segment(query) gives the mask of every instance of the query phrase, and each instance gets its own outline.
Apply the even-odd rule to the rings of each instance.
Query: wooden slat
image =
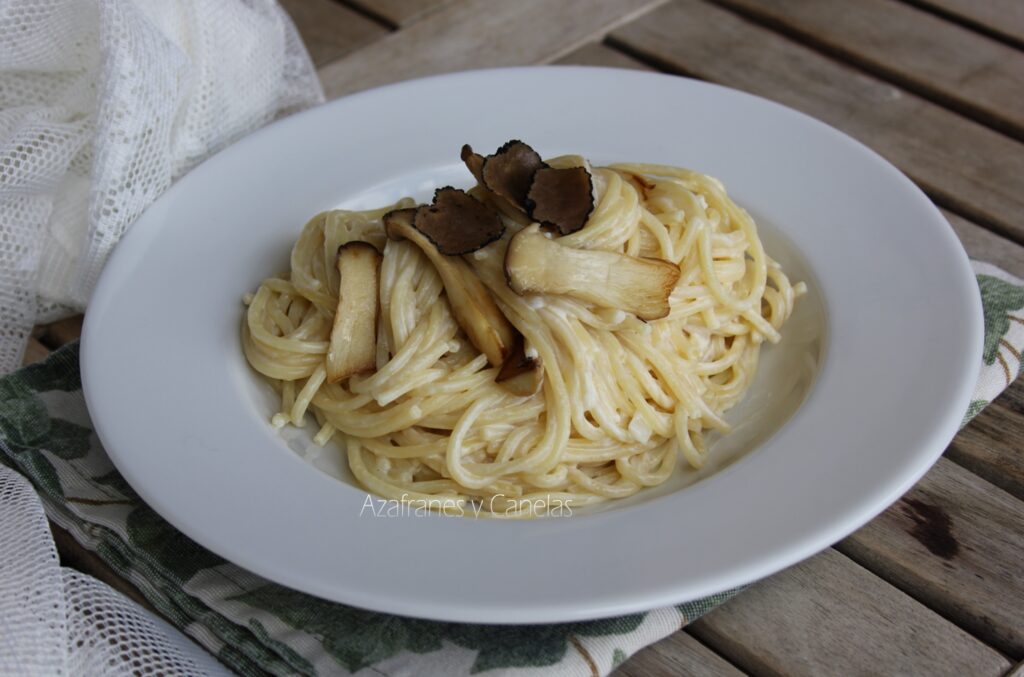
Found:
[[[1024,630],[1021,607],[1024,596],[1024,570],[1021,566],[1021,555],[1024,551],[1024,503],[952,462],[943,459],[904,497],[874,520],[837,545],[837,549],[1009,656],[1024,657]]]
[[[50,350],[38,340],[34,337],[30,337],[27,343],[25,352],[23,357],[22,364],[27,365],[43,360],[50,354]]]
[[[757,20],[873,72],[1019,138],[1024,137],[1024,53],[922,10],[890,0],[715,0]]]
[[[297,28],[315,65],[319,66],[335,60],[375,40],[388,33],[387,29],[346,7],[331,0],[281,0],[281,4],[291,17]]]
[[[1015,666],[1008,672],[1007,672],[1005,677],[1024,677],[1024,660]]]
[[[555,61],[558,64],[596,66],[637,70],[653,70],[648,66],[619,51],[597,42],[591,42]]]
[[[1011,665],[1003,656],[831,548],[809,560],[758,583],[692,625],[690,630],[704,642],[750,673],[762,675],[810,676],[838,674],[932,675],[971,676],[1002,675]]]
[[[695,0],[678,0],[613,32],[612,39],[637,54],[665,66],[770,98],[815,116],[861,140],[883,154],[910,175],[944,205],[984,225],[994,227],[1020,241],[1024,241],[1024,145],[917,96],[909,94],[743,19],[727,10]]]
[[[660,4],[664,0],[565,0],[556,3],[545,0],[519,0],[515,2],[494,2],[490,0],[466,0],[448,5],[405,28],[351,55],[324,67],[319,72],[326,93],[329,98],[396,81],[463,69],[543,63],[556,59],[588,41]]]
[[[1024,4],[1019,0],[908,0],[913,3],[933,9],[943,15],[960,21],[968,25],[1000,37],[1019,46],[1024,46]]]
[[[947,210],[941,210],[944,214],[956,233],[968,254],[974,260],[991,263],[1018,277],[1024,278],[1024,247],[983,228],[974,223]]]
[[[706,677],[741,677],[744,673],[707,647],[689,633],[680,631],[653,645],[647,647],[632,656],[613,673],[614,677],[650,677],[688,675]]]
[[[79,314],[45,325],[40,325],[36,329],[40,330],[40,341],[52,350],[56,349],[64,345],[80,338],[83,324],[84,317]]]
[[[1024,456],[1021,452],[1024,438],[1024,381],[1019,379],[982,411],[954,440],[945,455],[988,481],[1024,501]]]
[[[357,7],[371,15],[378,17],[394,26],[406,26],[421,19],[427,15],[454,1],[455,0],[346,0],[351,6]]]

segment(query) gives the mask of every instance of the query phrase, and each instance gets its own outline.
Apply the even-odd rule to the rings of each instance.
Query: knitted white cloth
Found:
[[[295,28],[274,0],[5,0],[0,3],[0,374],[18,366],[32,325],[84,309],[110,251],[138,216],[177,178],[208,155],[272,119],[324,100],[318,79]]]

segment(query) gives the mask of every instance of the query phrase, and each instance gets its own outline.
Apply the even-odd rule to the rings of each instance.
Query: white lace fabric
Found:
[[[80,675],[107,677],[126,675],[153,675],[210,677],[230,674],[223,666],[168,624],[103,583],[84,574],[60,566],[43,507],[27,479],[0,464],[0,552],[4,553],[0,560],[0,675],[72,677]]]
[[[3,0],[0,4],[0,374],[19,366],[32,325],[84,310],[111,250],[144,210],[179,177],[207,156],[271,120],[324,100],[319,81],[295,27],[274,0]],[[60,567],[43,509],[30,486],[18,475],[0,465],[0,675],[226,675],[224,668],[180,633],[106,585],[78,572]]]
[[[144,210],[180,176],[211,153],[276,118],[324,100],[316,74],[294,26],[274,0],[6,0],[0,4],[0,374],[18,367],[32,325],[84,309],[112,248]]]

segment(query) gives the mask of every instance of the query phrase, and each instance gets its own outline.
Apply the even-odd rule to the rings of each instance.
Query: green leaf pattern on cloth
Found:
[[[1009,330],[1013,311],[1024,309],[1024,289],[994,276],[982,274],[977,276],[984,309],[985,323],[985,336],[983,357],[985,364],[992,365],[996,360],[1000,345],[1000,341]]]
[[[188,581],[200,570],[218,566],[225,563],[224,559],[203,548],[175,529],[145,504],[141,504],[128,514],[126,522],[127,532],[130,546],[140,552],[144,552],[159,566],[163,567],[176,578],[182,581]]]
[[[159,612],[240,674],[333,674],[368,669],[382,675],[428,671],[433,674],[486,673],[516,674],[526,668],[533,674],[610,672],[636,651],[703,615],[738,592],[734,590],[699,601],[619,618],[553,625],[495,626],[433,622],[367,611],[329,602],[271,583],[226,561],[185,537],[144,504],[111,464],[88,423],[79,376],[77,343],[55,352],[47,360],[0,379],[0,460],[26,475],[41,493],[49,517],[135,585]],[[1002,272],[976,263],[986,320],[983,362],[978,387],[964,422],[980,412],[1006,385],[1003,362],[1020,370],[1019,352],[1024,343],[1024,320],[1015,320],[1024,305],[1024,285]]]

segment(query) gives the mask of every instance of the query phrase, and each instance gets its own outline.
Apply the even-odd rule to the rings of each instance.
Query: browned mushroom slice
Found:
[[[414,227],[429,238],[436,246],[439,252],[449,256],[466,254],[475,251],[502,237],[505,227],[496,211],[464,192],[450,187],[445,187],[435,191],[433,204],[416,209]]]
[[[486,356],[492,366],[502,366],[515,341],[515,330],[498,308],[486,287],[462,258],[457,256],[447,256],[439,252],[434,242],[414,226],[417,209],[401,209],[384,214],[383,220],[388,237],[396,240],[407,239],[421,249],[431,262],[441,277],[454,318],[466,333],[471,343]]]
[[[680,276],[680,270],[675,264],[659,259],[634,257],[619,253],[597,250],[582,250],[563,245],[541,232],[537,223],[515,234],[509,244],[505,260],[505,272],[511,288],[518,294],[537,292],[566,295],[602,307],[618,309],[632,313],[644,320],[659,319],[669,314],[669,297]]]
[[[535,172],[527,197],[528,214],[535,220],[557,229],[561,235],[567,235],[582,229],[594,208],[593,186],[590,174],[584,167],[558,168],[544,167]]]
[[[376,365],[376,328],[379,309],[379,271],[381,256],[373,245],[360,241],[353,241],[339,247],[337,266],[340,275],[339,298],[326,359],[327,382],[335,383],[358,373],[372,372]]]
[[[516,205],[525,208],[528,193],[535,173],[546,165],[539,155],[532,147],[518,140],[513,140],[506,143],[495,152],[484,160],[481,171],[483,182],[488,189]]]
[[[543,383],[544,375],[541,359],[537,356],[529,357],[525,353],[523,339],[519,338],[514,349],[505,361],[496,377],[496,381],[513,394],[521,396],[530,396],[539,391]]]
[[[527,214],[524,206],[513,202],[502,196],[495,193],[487,187],[483,177],[483,166],[486,158],[474,152],[470,145],[466,144],[462,147],[461,158],[478,183],[486,199],[505,216],[523,225],[528,225],[531,221]]]

